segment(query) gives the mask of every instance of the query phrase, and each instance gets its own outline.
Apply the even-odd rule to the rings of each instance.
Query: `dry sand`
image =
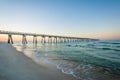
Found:
[[[27,57],[23,54],[22,53],[17,51],[14,47],[11,46],[13,45],[2,43],[0,43],[0,80],[76,80],[75,78],[70,75],[67,75],[60,72],[60,71],[53,67],[46,67],[46,66],[35,63],[33,60]]]

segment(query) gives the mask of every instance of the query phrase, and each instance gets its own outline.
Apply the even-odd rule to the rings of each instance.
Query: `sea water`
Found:
[[[84,80],[120,80],[120,41],[84,41],[80,41],[82,42],[72,43],[47,43],[43,44],[39,42],[38,43],[37,45],[33,44],[30,41],[28,45],[23,45],[19,42],[17,42],[12,46],[14,46],[18,49],[17,50],[21,51],[27,56],[31,58],[35,61],[39,63],[44,63],[48,62],[52,64],[53,65],[55,65],[57,69],[62,70],[60,71],[66,74],[69,74],[77,78],[77,79]]]

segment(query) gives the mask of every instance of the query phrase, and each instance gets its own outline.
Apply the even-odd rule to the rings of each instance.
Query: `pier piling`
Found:
[[[13,42],[12,35],[8,34],[8,44],[12,43],[13,45]]]
[[[27,42],[26,35],[23,34],[22,40],[22,44],[27,44]]]

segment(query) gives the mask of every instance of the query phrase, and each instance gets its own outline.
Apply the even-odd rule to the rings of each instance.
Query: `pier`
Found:
[[[22,37],[22,44],[27,44],[28,43],[27,40],[26,36],[33,36],[33,44],[37,44],[38,40],[37,41],[37,37],[41,37],[42,39],[41,38],[41,43],[65,43],[69,42],[67,43],[74,42],[87,41],[98,41],[99,39],[83,38],[75,37],[64,36],[52,35],[41,34],[33,33],[19,32],[8,31],[0,30],[0,34],[7,34],[8,36],[8,44],[11,44],[9,43],[13,44],[14,42],[12,36],[15,35],[21,35]],[[48,40],[45,39],[48,38]]]

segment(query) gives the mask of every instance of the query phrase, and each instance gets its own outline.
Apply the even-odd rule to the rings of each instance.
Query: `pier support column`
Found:
[[[37,44],[37,36],[33,36],[33,44]]]
[[[52,43],[52,37],[50,35],[48,41],[50,43]]]
[[[60,38],[60,43],[64,42],[63,41],[63,38]]]
[[[54,36],[53,43],[55,43],[55,38]]]
[[[69,38],[69,43],[71,43],[71,38]]]
[[[60,36],[59,41],[61,44],[62,42],[62,38]]]
[[[12,43],[13,44],[12,34],[11,36],[9,33],[8,38],[8,44]]]
[[[72,40],[72,39],[70,38],[69,40],[71,44]]]
[[[66,44],[68,41],[67,37],[65,40]]]
[[[73,39],[74,44],[75,43],[75,39]]]
[[[44,43],[46,43],[45,36],[43,39]]]
[[[22,44],[27,44],[27,42],[26,35],[23,35],[22,40]]]
[[[75,44],[77,41],[77,39],[75,39]]]
[[[72,40],[73,43],[74,41],[74,39],[70,39]]]
[[[67,41],[65,37],[64,40],[65,44]]]
[[[69,37],[67,40],[68,44],[70,41]]]
[[[79,42],[79,39],[77,39],[77,42]]]
[[[40,42],[45,43],[46,43],[45,36],[42,36],[42,41]]]
[[[57,37],[55,37],[55,43],[59,42],[57,41]]]

